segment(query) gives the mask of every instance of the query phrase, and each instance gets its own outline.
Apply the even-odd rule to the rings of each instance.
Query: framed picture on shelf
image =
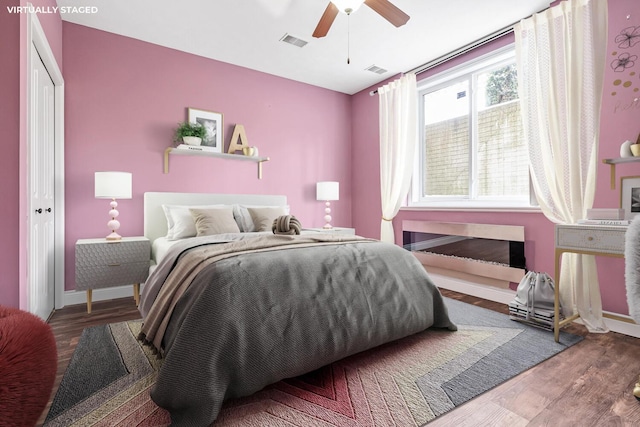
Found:
[[[194,123],[198,123],[205,127],[206,131],[206,135],[202,141],[201,146],[206,147],[210,151],[221,153],[224,151],[223,126],[223,114],[221,113],[191,108],[188,108],[188,121]]]
[[[640,176],[635,176],[633,177],[622,177],[620,186],[621,190],[620,203],[620,207],[624,209],[625,213],[625,219],[633,219],[636,215],[640,214]]]

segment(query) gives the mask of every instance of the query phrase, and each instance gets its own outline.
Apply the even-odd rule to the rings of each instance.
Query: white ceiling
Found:
[[[353,94],[399,73],[408,71],[517,21],[549,6],[550,0],[390,0],[411,17],[405,26],[396,28],[364,4],[350,16],[338,14],[327,36],[316,40],[311,36],[329,0],[57,0],[58,6],[96,6],[97,13],[63,13],[63,20],[126,36],[344,93]],[[309,42],[301,48],[279,41],[286,33]],[[373,64],[389,71],[381,75],[364,70]]]

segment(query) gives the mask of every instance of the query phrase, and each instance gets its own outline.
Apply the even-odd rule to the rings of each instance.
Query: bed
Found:
[[[145,234],[154,244],[177,229],[166,219],[167,206],[185,209],[192,214],[198,232],[203,230],[202,224],[214,223],[214,232],[205,235],[174,238],[154,254],[156,263],[144,287],[140,307],[143,318],[142,339],[161,354],[163,361],[151,398],[171,413],[172,425],[209,425],[216,419],[224,400],[252,394],[277,381],[306,373],[348,356],[432,327],[456,330],[456,326],[450,321],[442,297],[420,263],[408,252],[398,246],[360,237],[321,233],[278,235],[263,227],[274,219],[262,217],[288,211],[286,197],[277,195],[228,195],[181,193],[145,193]],[[246,210],[252,215],[254,230],[245,222]],[[231,211],[239,233],[229,221]]]

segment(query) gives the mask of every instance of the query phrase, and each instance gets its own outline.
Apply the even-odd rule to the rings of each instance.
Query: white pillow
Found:
[[[219,204],[221,205],[192,206],[176,205],[162,205],[167,221],[167,225],[168,231],[166,236],[167,240],[176,240],[191,237],[195,237],[197,233],[194,220],[189,209],[191,208],[210,209],[231,208],[231,206]]]
[[[231,206],[225,208],[205,209],[189,209],[194,220],[197,236],[204,236],[227,233],[239,233],[240,231],[233,215],[233,210]]]
[[[290,209],[289,205],[276,206],[256,205],[233,205],[234,211],[234,215],[236,222],[237,222],[241,232],[254,232],[260,230],[257,230],[251,215],[248,209],[251,208],[282,208],[282,215],[287,215],[290,213]],[[270,227],[268,231],[271,231]]]

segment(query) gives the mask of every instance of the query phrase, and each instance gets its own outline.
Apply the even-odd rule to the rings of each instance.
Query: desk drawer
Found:
[[[561,249],[569,249],[579,251],[593,251],[612,254],[624,254],[625,238],[627,227],[609,226],[570,226],[556,225],[556,248]]]

